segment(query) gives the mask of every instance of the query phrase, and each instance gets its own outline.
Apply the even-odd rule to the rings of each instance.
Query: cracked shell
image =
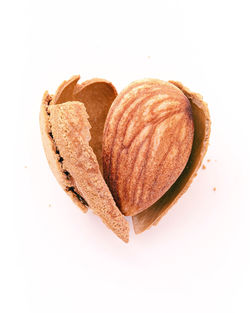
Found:
[[[116,90],[112,84],[105,80],[99,79],[94,79],[78,85],[79,76],[74,76],[68,81],[63,82],[53,97],[46,92],[43,98],[40,113],[40,126],[43,144],[46,156],[51,169],[59,183],[65,191],[80,208],[85,212],[90,209],[101,218],[104,223],[120,238],[124,241],[128,243],[129,235],[129,228],[128,223],[117,207],[109,190],[102,176],[102,164],[101,160],[103,127],[110,106],[117,94]]]

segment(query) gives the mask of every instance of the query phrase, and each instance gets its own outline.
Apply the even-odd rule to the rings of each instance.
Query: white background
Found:
[[[105,312],[179,312],[228,312],[250,312],[250,213],[249,194],[250,190],[249,105],[249,83],[250,61],[249,33],[250,27],[248,1],[180,1],[135,1],[72,1],[5,1],[1,6],[1,137],[0,294],[0,311],[4,313]],[[147,77],[178,80],[191,89],[202,94],[209,105],[212,119],[211,143],[204,161],[207,170],[201,169],[190,189],[159,224],[137,237],[131,229],[130,244],[125,244],[114,236],[92,213],[84,215],[61,189],[50,171],[41,145],[38,118],[40,104],[43,93],[47,88],[52,94],[61,82],[75,74],[80,74],[83,80],[95,77],[105,78],[113,82],[119,91],[132,81]]]

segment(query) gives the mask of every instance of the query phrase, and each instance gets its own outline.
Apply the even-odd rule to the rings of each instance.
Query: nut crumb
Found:
[[[148,59],[152,58],[150,57],[152,56],[147,56]]]
[[[204,171],[206,168],[206,167],[203,163],[202,168]]]
[[[25,168],[27,168],[26,164],[24,167]]]
[[[208,164],[211,160],[209,159],[207,160]]]
[[[47,205],[50,207],[51,207],[51,204]]]
[[[216,187],[215,188],[214,186],[213,191],[216,191]]]

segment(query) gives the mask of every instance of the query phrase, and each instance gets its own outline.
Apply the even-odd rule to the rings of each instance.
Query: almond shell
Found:
[[[85,212],[90,208],[115,234],[125,242],[128,242],[129,236],[129,227],[128,223],[117,207],[109,190],[102,176],[101,148],[102,140],[102,135],[105,119],[110,106],[117,94],[113,85],[108,81],[101,79],[94,79],[78,85],[79,76],[74,76],[68,81],[66,81],[61,84],[54,96],[50,95],[46,91],[42,101],[40,113],[40,126],[43,145],[48,162],[53,173],[59,183],[65,191],[80,208]]]

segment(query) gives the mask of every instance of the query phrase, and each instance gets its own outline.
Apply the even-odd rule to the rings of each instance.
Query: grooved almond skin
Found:
[[[131,84],[119,94],[112,104],[105,123],[103,138],[103,169],[104,177],[119,208],[123,214],[132,216],[141,212],[146,209],[155,202],[170,188],[180,175],[186,165],[192,148],[194,129],[190,102],[180,89],[170,83],[154,79],[145,79]]]

